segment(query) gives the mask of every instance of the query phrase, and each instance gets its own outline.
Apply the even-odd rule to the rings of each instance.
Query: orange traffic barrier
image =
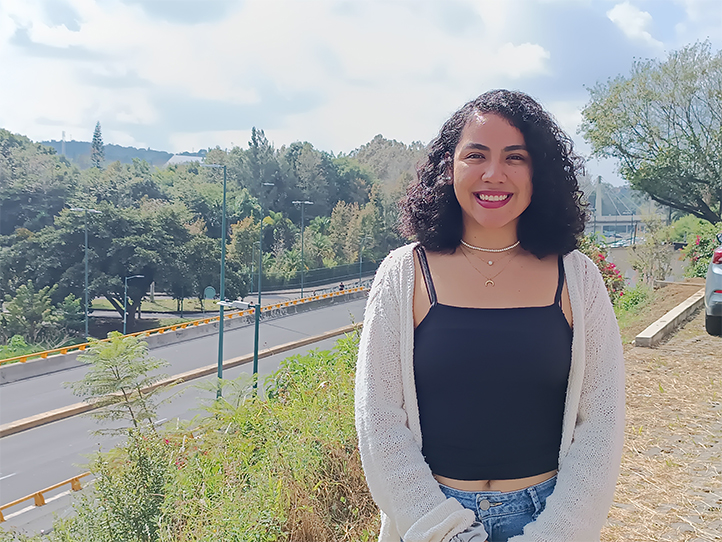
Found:
[[[24,363],[31,359],[41,358],[46,360],[50,355],[59,354],[64,355],[74,351],[85,351],[90,345],[90,343],[84,343],[76,345],[67,346],[35,353],[8,358],[0,360],[0,365],[16,362]],[[156,334],[162,334],[167,331],[176,331],[179,327],[183,329],[189,325],[197,326],[201,324],[208,324],[214,322],[219,321],[219,316],[208,318],[202,318],[185,323],[180,324],[176,324],[128,334],[130,336],[144,337]],[[341,292],[333,292],[326,294],[312,296],[273,305],[266,305],[261,308],[261,312],[267,312],[273,309],[296,304],[320,299],[352,292],[362,291],[364,288],[358,287]],[[225,318],[231,319],[235,316],[242,316],[246,314],[253,314],[253,309],[248,310],[232,312],[225,314]],[[100,341],[108,341],[108,339],[103,339]]]
[[[36,507],[42,506],[46,504],[44,494],[69,483],[72,491],[77,491],[81,489],[80,478],[90,476],[91,472],[86,472],[79,475],[34,493],[1,506],[0,507],[0,523],[5,521],[2,511],[6,509],[17,505],[28,500],[33,499]]]

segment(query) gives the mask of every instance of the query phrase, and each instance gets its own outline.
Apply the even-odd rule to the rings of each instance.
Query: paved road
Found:
[[[84,366],[49,374],[0,386],[0,425],[78,402],[80,401],[63,383],[80,380],[86,371]],[[337,304],[325,308],[261,322],[259,334],[259,350],[314,335],[362,320],[365,298]],[[209,335],[204,337],[151,349],[151,354],[170,363],[162,372],[171,375],[187,371],[217,362],[218,335]],[[224,360],[253,352],[254,326],[248,326],[225,332],[224,337]]]
[[[101,427],[86,415],[63,420],[0,439],[0,502],[5,503],[86,471],[86,455],[98,450],[111,448],[116,440],[110,437],[93,435],[92,431]],[[82,377],[83,367],[0,386],[0,406],[4,423],[79,401],[61,383]],[[362,320],[365,298],[300,314],[263,322],[260,329],[260,349],[285,343]],[[152,355],[168,360],[172,364],[165,372],[175,374],[217,361],[217,335],[153,349]],[[215,393],[197,387],[199,382],[213,382],[214,376],[175,387],[170,393],[176,397],[159,409],[159,420],[189,419],[202,413],[201,402],[214,399]],[[227,331],[225,337],[224,360],[252,352],[253,346],[253,326]],[[34,532],[49,527],[52,521],[48,513],[53,507],[49,505],[9,519],[3,526],[22,526]],[[260,379],[276,370],[282,360],[292,354],[305,352],[317,348],[330,348],[337,339],[330,339],[287,353],[259,360]],[[225,378],[234,379],[243,372],[251,373],[249,364],[227,370],[224,374]],[[67,505],[67,498],[58,502],[61,509]]]

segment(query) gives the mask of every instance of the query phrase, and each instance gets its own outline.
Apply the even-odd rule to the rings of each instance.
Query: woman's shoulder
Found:
[[[566,267],[583,275],[587,275],[591,269],[598,271],[596,264],[586,255],[579,250],[576,249],[563,256],[563,259]]]
[[[391,251],[383,260],[379,267],[379,273],[384,273],[391,272],[394,270],[399,270],[405,266],[410,264],[413,265],[413,250],[419,244],[415,242],[397,248]]]

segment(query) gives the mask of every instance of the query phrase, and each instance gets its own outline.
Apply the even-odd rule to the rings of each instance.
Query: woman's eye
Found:
[[[484,155],[480,153],[472,153],[467,156],[468,159],[483,159],[484,157]]]
[[[518,155],[514,154],[516,155],[511,155],[508,157],[510,160],[523,161],[525,160],[525,157],[522,155]]]

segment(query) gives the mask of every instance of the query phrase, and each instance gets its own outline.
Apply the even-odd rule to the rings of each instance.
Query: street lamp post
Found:
[[[301,249],[301,282],[300,297],[303,298],[304,276],[305,271],[304,256],[304,227],[305,223],[304,208],[306,204],[312,205],[315,202],[307,201],[292,201],[292,203],[297,205],[300,204],[301,206],[301,240],[302,244]]]
[[[226,246],[226,200],[227,170],[226,165],[210,164],[204,164],[203,167],[216,168],[223,168],[223,183],[221,239],[220,287],[219,297],[221,302],[225,302],[225,268]],[[218,362],[217,375],[219,380],[222,379],[223,367],[223,360],[224,318],[224,305],[220,303],[219,318]],[[221,386],[219,381],[217,393],[217,398],[221,398]]]
[[[85,262],[85,281],[84,285],[85,297],[85,309],[84,313],[85,321],[85,334],[86,340],[89,336],[88,300],[88,276],[89,272],[88,253],[88,240],[87,217],[88,213],[98,214],[102,214],[101,212],[94,209],[82,208],[76,208],[74,207],[69,210],[79,212],[84,212],[85,247],[84,258]]]
[[[127,309],[127,288],[128,280],[139,278],[144,278],[144,275],[135,275],[131,276],[124,277],[124,303],[123,308],[124,306],[123,319],[123,335],[127,334],[126,333]]]
[[[262,204],[261,205],[261,217],[259,227],[259,255],[258,278],[258,299],[254,310],[255,316],[254,345],[253,370],[254,380],[253,389],[257,389],[257,378],[255,378],[258,372],[258,356],[259,336],[261,300],[262,263],[262,250],[263,228],[263,216],[264,214]],[[274,186],[274,183],[265,183],[264,181],[263,186]]]

